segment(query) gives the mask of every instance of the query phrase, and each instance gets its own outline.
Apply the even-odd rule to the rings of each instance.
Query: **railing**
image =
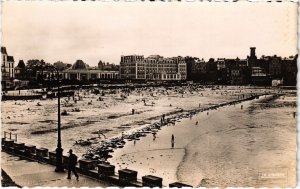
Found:
[[[9,135],[9,139],[12,140],[16,141],[17,143],[17,134],[13,134],[12,132],[8,132],[4,131],[4,136],[5,140],[7,137],[7,133]],[[12,134],[14,137],[14,139],[12,139]]]
[[[5,93],[7,94],[3,94],[3,96],[37,96],[41,94],[36,93]]]

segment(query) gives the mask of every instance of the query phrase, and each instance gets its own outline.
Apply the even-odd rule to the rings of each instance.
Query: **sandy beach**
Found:
[[[209,111],[209,116],[205,111],[193,117],[184,119],[172,126],[166,126],[160,130],[155,138],[150,134],[140,140],[135,142],[131,142],[123,148],[114,152],[111,162],[119,168],[131,168],[139,171],[140,175],[150,174],[162,177],[165,184],[178,181],[198,187],[204,186],[207,187],[254,187],[279,186],[281,187],[294,186],[296,182],[296,120],[292,118],[293,103],[295,103],[296,97],[284,97],[284,99],[275,99],[273,103],[278,105],[285,103],[285,107],[278,107],[268,108],[264,107],[268,98],[261,97],[259,100],[255,100],[232,106],[224,107],[217,110]],[[260,174],[264,172],[271,173],[285,174],[279,178],[270,178],[264,179],[260,178]],[[175,137],[175,147],[171,149],[171,136],[173,133]]]
[[[149,174],[162,177],[165,185],[177,181],[189,184],[195,187],[204,186],[212,187],[217,186],[262,186],[266,184],[274,184],[274,180],[259,179],[261,171],[282,167],[289,175],[285,182],[280,181],[280,186],[293,186],[295,182],[296,148],[296,121],[293,117],[293,113],[296,109],[296,96],[288,94],[274,99],[268,96],[258,99],[237,104],[199,113],[193,116],[185,118],[180,118],[181,115],[197,109],[206,108],[219,104],[233,101],[256,94],[277,93],[278,90],[262,88],[230,86],[226,87],[202,87],[144,88],[126,92],[120,90],[103,90],[104,95],[94,94],[92,90],[82,90],[76,91],[75,100],[71,97],[61,99],[62,107],[69,114],[62,117],[62,142],[64,153],[71,148],[80,156],[85,153],[91,148],[96,148],[104,142],[122,135],[129,135],[141,129],[159,122],[163,113],[168,118],[175,118],[175,124],[169,124],[156,131],[155,137],[150,130],[147,135],[136,140],[125,140],[127,144],[115,149],[108,161],[118,169],[127,168],[139,171],[138,177]],[[45,147],[51,150],[56,149],[57,100],[11,101],[2,101],[2,131],[8,131],[18,134],[18,140],[41,147]],[[171,146],[171,134],[175,135],[175,144],[173,149]],[[80,145],[81,140],[89,143],[87,145]],[[74,111],[75,107],[81,111]],[[268,103],[270,99],[273,103]]]
[[[169,90],[164,88],[146,89],[132,91],[129,95],[119,91],[114,94],[109,90],[104,91],[105,95],[95,94],[87,90],[83,90],[77,91],[77,95],[81,97],[80,101],[76,96],[76,103],[71,99],[65,98],[61,99],[61,111],[67,110],[68,115],[61,117],[62,133],[63,137],[62,140],[65,149],[74,148],[76,152],[82,154],[86,152],[86,147],[74,144],[79,140],[90,140],[95,144],[105,139],[104,137],[100,138],[98,132],[100,131],[105,134],[106,138],[111,138],[119,135],[123,132],[125,132],[159,120],[162,114],[177,112],[181,110],[190,110],[200,107],[206,107],[211,105],[238,99],[240,88],[225,88],[221,90],[228,90],[227,95],[221,95],[220,91],[209,88],[200,89],[196,92],[191,92],[187,89],[174,88]],[[35,145],[55,150],[56,144],[52,141],[56,141],[57,115],[57,99],[48,100],[10,101],[2,101],[2,131],[10,131],[18,135],[19,139]],[[250,93],[251,89],[246,89],[243,93]],[[72,111],[77,107],[81,112]],[[132,116],[132,109],[135,109],[135,114]],[[184,94],[179,93],[179,90],[185,92]],[[121,96],[127,96],[123,100]],[[99,97],[104,101],[98,101]],[[37,106],[38,102],[41,106]],[[142,99],[145,99],[145,104]]]

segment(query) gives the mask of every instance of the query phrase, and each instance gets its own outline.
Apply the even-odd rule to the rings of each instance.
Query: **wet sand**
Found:
[[[157,133],[155,138],[150,134],[135,143],[132,141],[126,144],[124,148],[116,150],[113,154],[113,158],[108,160],[119,169],[123,168],[127,168],[139,171],[139,176],[150,174],[162,177],[166,187],[169,183],[178,181],[198,187],[202,186],[211,187],[248,187],[278,186],[282,187],[295,186],[296,170],[296,122],[293,118],[292,111],[296,107],[289,106],[271,109],[267,108],[263,109],[266,101],[262,96],[260,99],[247,102],[233,106],[221,108],[217,110],[209,111],[209,115],[205,112],[200,113],[191,119],[184,119],[172,126],[165,126]],[[263,179],[259,174],[274,172],[280,174],[284,173],[283,178],[271,178]],[[175,137],[175,145],[173,150],[171,147],[171,136],[173,133]],[[285,97],[284,101],[291,100],[295,102],[295,97]],[[281,104],[283,99],[275,99],[273,103]],[[253,106],[260,109],[253,112]]]

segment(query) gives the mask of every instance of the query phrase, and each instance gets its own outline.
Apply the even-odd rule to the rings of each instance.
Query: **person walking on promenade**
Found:
[[[73,153],[71,148],[68,153],[71,155],[69,155],[68,168],[68,175],[67,179],[71,179],[71,171],[73,172],[76,177],[76,180],[79,181],[79,176],[76,171],[75,167],[77,163],[77,156],[74,154]]]

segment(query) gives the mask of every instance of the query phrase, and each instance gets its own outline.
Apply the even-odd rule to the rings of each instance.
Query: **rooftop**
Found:
[[[14,57],[12,56],[8,56],[7,59],[8,62],[14,62]]]
[[[6,47],[1,47],[1,52],[2,54],[6,54],[7,55]]]
[[[24,61],[22,60],[20,60],[16,68],[24,69],[26,67]]]
[[[89,65],[85,63],[81,60],[77,60],[73,65],[71,69],[88,69],[89,67]]]

